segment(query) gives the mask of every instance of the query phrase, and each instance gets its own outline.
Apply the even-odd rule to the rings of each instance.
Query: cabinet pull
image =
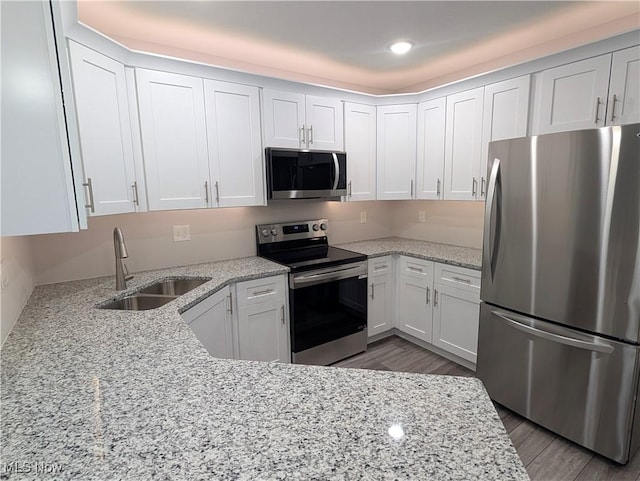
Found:
[[[438,305],[438,293],[437,289],[434,289],[434,307],[437,307]]]
[[[383,269],[387,269],[388,267],[388,265],[384,264],[386,265],[377,266],[373,269],[376,271],[378,271]]]
[[[313,144],[313,126],[310,126],[308,130],[308,144]]]
[[[83,186],[88,188],[89,199],[89,203],[85,204],[85,208],[89,208],[91,212],[91,213],[95,213],[95,209],[94,198],[93,193],[92,182],[91,178],[87,177],[87,182],[82,184]]]
[[[284,326],[285,324],[285,308],[284,303],[281,307],[281,321]]]
[[[348,186],[348,197],[351,197],[352,195],[352,181],[349,181]]]
[[[423,269],[414,267],[412,266],[407,266],[407,269],[412,271],[417,272],[423,273]]]
[[[263,295],[273,293],[274,291],[274,289],[270,288],[268,289],[267,289],[259,291],[254,291],[252,295],[255,296]]]
[[[612,104],[611,113],[611,122],[614,122],[615,116],[615,108],[617,100],[617,98],[616,94],[613,94]]]
[[[458,277],[456,276],[452,276],[452,280],[453,279],[460,282],[471,283],[471,279]]]
[[[597,97],[596,101],[595,120],[595,124],[598,124],[599,120],[599,109],[601,102],[601,101],[600,97]]]
[[[216,196],[216,202],[218,205],[220,201],[219,190],[219,182],[217,181],[215,182]]]
[[[427,287],[426,292],[426,304],[429,305],[430,301],[430,289],[431,288]]]
[[[230,291],[228,298],[229,296],[229,309],[230,315],[233,315],[233,307],[232,294]]]
[[[477,191],[477,180],[474,176],[472,179],[472,196],[475,197],[476,197]]]
[[[375,296],[375,285],[373,282],[371,285],[371,299],[373,300]]]
[[[299,137],[299,141],[300,145],[305,145],[306,143],[306,139],[305,134],[306,132],[304,124],[300,127]]]
[[[208,181],[206,181],[204,182],[205,196],[205,203],[208,207],[209,203],[209,196]]]
[[[439,178],[437,180],[437,196],[439,199],[440,195],[440,190],[441,182]]]
[[[138,192],[137,181],[134,181],[134,182],[131,187],[132,187],[134,197],[133,202],[136,206],[139,206],[139,201]]]
[[[410,197],[413,198],[414,186],[414,180],[412,179],[410,183]]]
[[[486,182],[484,177],[481,177],[481,190],[480,194],[482,198],[483,197],[485,196],[485,182]]]

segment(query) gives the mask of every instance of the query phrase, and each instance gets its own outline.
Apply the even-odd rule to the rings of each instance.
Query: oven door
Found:
[[[268,192],[268,198],[273,199],[314,198],[333,197],[346,195],[346,154],[342,152],[314,151],[303,151],[291,149],[280,149],[266,148]]]
[[[362,334],[365,345],[356,352],[366,350],[367,304],[367,271],[366,262],[338,266],[290,275],[291,342],[294,362],[306,363],[304,357],[296,354],[357,334]]]

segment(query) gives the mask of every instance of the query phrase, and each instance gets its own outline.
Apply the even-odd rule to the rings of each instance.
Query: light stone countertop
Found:
[[[342,244],[335,246],[364,254],[371,258],[395,254],[405,255],[459,266],[477,270],[481,270],[482,262],[482,250],[478,249],[431,242],[395,237],[383,238]]]
[[[96,309],[94,305],[116,296],[113,276],[37,287],[1,351],[2,388],[0,409],[2,434],[0,479],[113,480],[455,480],[524,480],[529,479],[480,380],[468,378],[212,359],[178,314],[229,283],[288,272],[283,266],[255,257],[139,273],[130,284],[130,291],[166,276],[208,276],[214,279],[165,306],[151,311],[129,312]],[[387,430],[396,423],[404,427],[404,436],[394,440]]]

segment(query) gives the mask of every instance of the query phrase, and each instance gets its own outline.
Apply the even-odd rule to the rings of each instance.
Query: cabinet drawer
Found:
[[[479,271],[461,267],[438,263],[435,263],[435,282],[445,285],[453,286],[474,292],[480,292],[481,272]]]
[[[368,260],[368,276],[382,275],[392,273],[393,264],[393,260],[392,256],[382,256],[384,257],[375,258]]]
[[[239,308],[245,306],[256,304],[262,302],[285,297],[285,293],[286,285],[284,276],[273,276],[254,280],[237,283],[236,287],[237,299],[237,304]]]
[[[401,256],[400,261],[400,275],[407,275],[411,277],[422,278],[432,281],[434,269],[434,263],[431,261],[404,256]]]

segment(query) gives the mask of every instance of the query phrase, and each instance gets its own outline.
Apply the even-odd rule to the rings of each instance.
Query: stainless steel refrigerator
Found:
[[[492,142],[489,149],[488,176],[489,180],[485,218],[477,373],[492,399],[531,420],[571,440],[620,463],[626,463],[640,443],[640,400],[638,396],[640,361],[640,123]]]

